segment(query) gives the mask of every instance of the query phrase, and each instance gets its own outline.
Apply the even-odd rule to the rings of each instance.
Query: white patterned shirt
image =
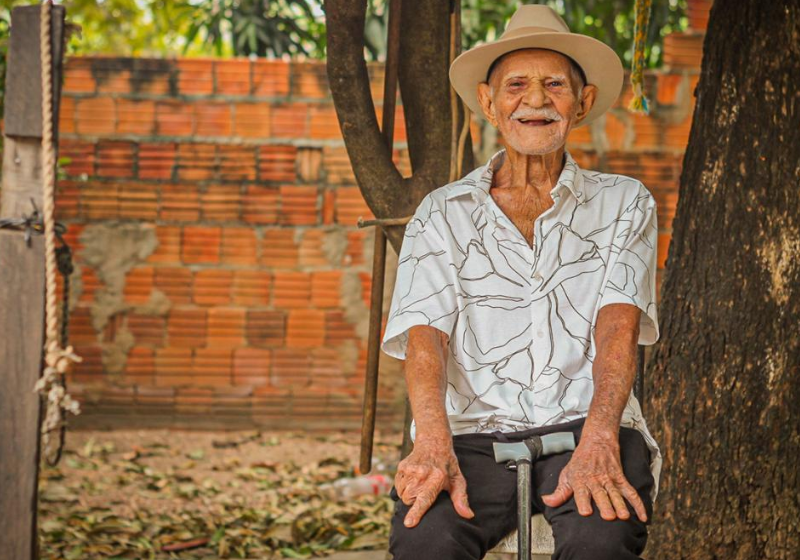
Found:
[[[629,303],[641,308],[639,344],[651,345],[659,338],[656,303],[657,212],[654,197],[640,181],[626,176],[580,169],[568,150],[560,177],[550,193],[555,203],[534,222],[533,249],[489,194],[493,173],[504,162],[505,149],[498,150],[486,164],[425,196],[407,225],[398,263],[394,291],[381,348],[388,355],[404,360],[410,326],[429,325],[449,335],[446,407],[452,434],[521,430],[562,423],[586,417],[593,394],[594,330],[599,309],[608,303]],[[620,424],[640,430],[651,452],[651,469],[655,482],[652,497],[656,496],[662,459],[658,446],[648,431],[638,401],[631,393]]]

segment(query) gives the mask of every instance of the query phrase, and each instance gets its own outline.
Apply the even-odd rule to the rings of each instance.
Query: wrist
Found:
[[[610,427],[606,426],[592,424],[587,421],[581,433],[581,441],[590,441],[596,443],[619,445],[619,429],[614,429]]]

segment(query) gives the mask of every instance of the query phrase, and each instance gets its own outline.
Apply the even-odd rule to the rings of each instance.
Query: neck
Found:
[[[563,145],[553,152],[545,154],[535,155],[521,153],[507,146],[505,155],[502,164],[493,175],[493,187],[506,188],[521,188],[528,194],[542,196],[547,195],[556,183],[563,169],[565,161],[565,149]]]

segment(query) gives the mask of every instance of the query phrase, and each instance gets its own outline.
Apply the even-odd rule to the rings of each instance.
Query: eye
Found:
[[[562,82],[557,80],[553,80],[548,83],[550,84],[555,84],[562,85]]]
[[[518,85],[522,85],[522,83],[518,81],[514,81],[509,84],[510,86],[514,87]]]

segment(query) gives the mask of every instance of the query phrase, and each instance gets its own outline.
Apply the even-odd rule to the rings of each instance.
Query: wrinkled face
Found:
[[[508,146],[521,154],[536,155],[551,153],[564,145],[571,129],[584,118],[593,104],[597,90],[596,86],[589,84],[582,87],[567,57],[559,53],[544,49],[523,49],[506,54],[495,67],[488,82],[478,84],[478,97],[487,119],[499,130]]]

